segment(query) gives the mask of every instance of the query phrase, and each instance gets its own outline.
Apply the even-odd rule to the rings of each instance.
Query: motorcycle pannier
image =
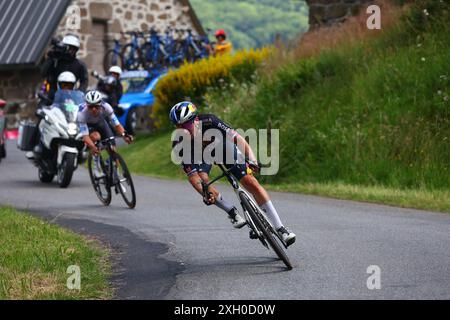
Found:
[[[19,133],[17,145],[20,150],[25,151],[32,151],[33,149],[32,139],[34,131],[37,125],[33,122],[27,121],[22,121],[20,124],[19,129]]]

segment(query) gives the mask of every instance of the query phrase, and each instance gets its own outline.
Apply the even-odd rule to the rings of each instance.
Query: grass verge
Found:
[[[306,194],[324,196],[338,199],[359,201],[389,205],[406,208],[422,209],[427,210],[450,213],[450,190],[402,190],[380,186],[365,186],[353,185],[336,182],[328,183],[304,183],[292,184],[270,185],[265,186],[270,190],[277,191],[301,193]]]
[[[112,297],[112,291],[107,280],[111,270],[107,259],[108,251],[100,246],[96,241],[87,239],[70,231],[43,221],[8,207],[0,207],[0,299],[25,300],[55,299],[59,300],[68,299],[107,299]],[[68,290],[67,285],[68,278],[73,274],[66,273],[69,266],[79,266],[81,275],[81,290]]]
[[[402,189],[380,185],[362,185],[339,182],[312,182],[284,183],[274,184],[269,182],[264,184],[267,189],[275,191],[300,193],[305,194],[323,196],[341,199],[367,202],[390,205],[407,208],[411,208],[429,210],[450,213],[450,190],[446,189],[439,190],[435,190],[407,188]],[[179,167],[172,163],[170,157],[171,150],[170,133],[159,133],[154,135],[147,135],[138,137],[135,144],[122,148],[120,152],[124,156],[131,171],[137,174],[145,175],[157,178],[181,180],[185,180],[185,176]],[[217,171],[211,174],[217,174]]]

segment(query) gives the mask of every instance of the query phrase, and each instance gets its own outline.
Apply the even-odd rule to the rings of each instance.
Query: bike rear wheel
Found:
[[[100,154],[99,156],[100,158],[99,162],[101,166],[101,170],[104,176],[99,178],[95,176],[94,171],[96,165],[92,155],[89,155],[88,162],[88,170],[92,185],[98,198],[103,204],[103,205],[108,206],[111,202],[112,196],[111,192],[111,188],[109,184],[108,174],[106,169],[105,164]]]
[[[254,204],[253,200],[248,197],[243,191],[239,195],[242,204],[249,214],[251,218],[256,226],[263,234],[265,239],[269,244],[278,256],[284,263],[288,269],[288,270],[292,270],[292,265],[285,251],[282,247],[278,241],[278,236],[274,235],[274,231],[270,224],[262,214],[258,212],[257,206]]]
[[[121,194],[123,199],[129,208],[131,209],[135,208],[136,204],[136,195],[133,181],[130,173],[126,164],[124,160],[117,152],[115,156],[116,160],[116,169],[118,181],[117,180],[118,185],[117,186]]]
[[[142,56],[142,53],[140,49],[133,46],[133,44],[127,44],[123,49],[121,53],[123,61],[123,67],[127,70],[138,70],[141,65],[143,66],[144,64]]]
[[[114,49],[110,49],[105,55],[103,61],[103,65],[105,74],[108,74],[109,72],[110,67],[115,66],[119,66],[123,69],[123,59],[121,53],[116,52]]]

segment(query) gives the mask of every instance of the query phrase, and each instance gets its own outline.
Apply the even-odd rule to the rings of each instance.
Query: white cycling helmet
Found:
[[[68,35],[64,37],[62,41],[63,44],[71,46],[78,48],[80,48],[80,42],[79,38],[73,35]]]
[[[88,105],[97,105],[101,103],[103,98],[103,95],[98,91],[94,90],[88,92],[85,97],[85,100]]]
[[[57,82],[60,83],[60,82],[65,83],[71,83],[75,84],[77,81],[76,77],[72,72],[66,71],[67,72],[62,72],[58,77]]]
[[[113,66],[109,69],[109,73],[116,73],[120,75],[122,75],[122,69],[118,66]]]

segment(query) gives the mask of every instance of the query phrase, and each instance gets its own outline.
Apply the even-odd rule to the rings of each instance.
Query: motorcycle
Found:
[[[39,124],[40,137],[40,142],[34,150],[32,159],[34,163],[38,168],[40,181],[46,183],[50,183],[56,174],[58,183],[61,188],[67,188],[71,182],[74,171],[77,169],[78,165],[83,163],[87,160],[88,154],[79,129],[77,123],[77,117],[79,109],[79,105],[84,102],[84,95],[81,91],[73,90],[60,90],[56,92],[54,101],[50,108],[43,108],[38,110],[37,115],[41,120]],[[46,97],[39,96],[43,99]]]

